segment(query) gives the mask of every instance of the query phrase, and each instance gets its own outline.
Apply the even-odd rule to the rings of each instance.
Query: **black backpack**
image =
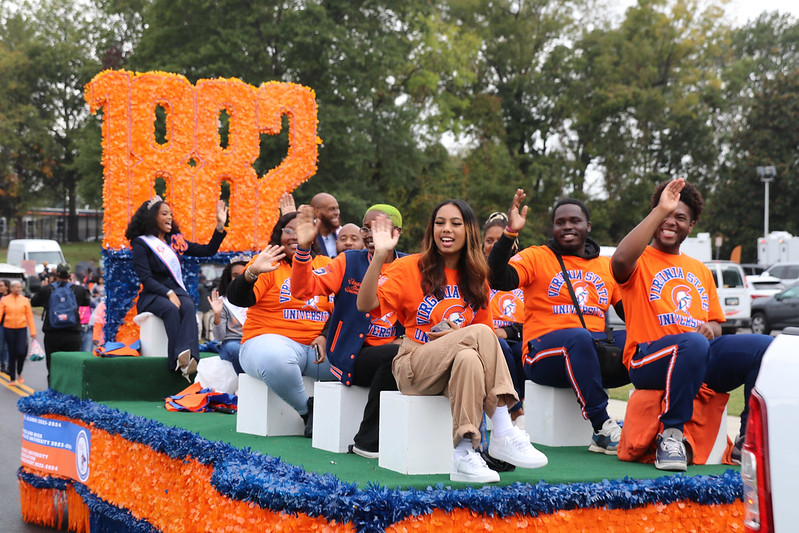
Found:
[[[68,282],[55,282],[53,286],[53,290],[50,296],[48,307],[48,311],[50,326],[57,329],[63,329],[75,327],[80,324],[78,306],[73,290]]]

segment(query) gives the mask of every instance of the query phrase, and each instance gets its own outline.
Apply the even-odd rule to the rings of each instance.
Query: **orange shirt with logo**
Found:
[[[621,287],[625,310],[627,335],[624,360],[628,367],[639,343],[654,341],[666,335],[695,331],[698,326],[709,321],[723,322],[725,318],[718,297],[712,274],[702,262],[683,254],[677,255],[660,252],[651,246],[647,246],[630,278]]]
[[[333,307],[333,298],[328,296],[314,296],[306,300],[302,300],[292,297],[290,289],[290,279],[292,268],[286,261],[281,261],[275,271],[260,274],[253,287],[257,303],[248,309],[246,321],[243,328],[242,343],[256,336],[269,333],[282,335],[302,344],[309,345],[321,333]],[[323,268],[331,259],[325,256],[317,256],[311,262],[313,268]]]
[[[524,295],[522,289],[515,289],[511,291],[501,291],[490,289],[490,306],[493,318],[493,322],[494,328],[501,328],[510,326],[516,323],[523,324],[524,320]]]
[[[384,315],[392,311],[396,313],[397,319],[406,329],[406,337],[420,343],[429,342],[428,334],[431,328],[445,318],[449,319],[461,327],[475,323],[481,323],[493,328],[493,323],[490,308],[474,309],[462,300],[459,284],[460,274],[457,270],[445,269],[446,283],[443,296],[440,300],[433,295],[423,293],[421,286],[421,275],[418,264],[420,254],[415,254],[396,259],[385,270],[378,283],[378,298],[380,302],[380,313]],[[486,294],[490,290],[486,284]]]
[[[519,287],[524,291],[525,318],[523,327],[524,353],[527,353],[529,341],[556,330],[583,327],[565,282],[560,265],[553,251],[548,246],[533,246],[522,250],[511,258],[509,263],[517,272],[519,279]],[[591,331],[604,331],[607,311],[610,305],[615,305],[621,298],[620,290],[611,273],[609,258],[602,256],[590,259],[564,254],[563,260],[587,327]]]

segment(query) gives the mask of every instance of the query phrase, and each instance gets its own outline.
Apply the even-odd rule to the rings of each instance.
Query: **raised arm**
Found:
[[[494,245],[488,258],[489,270],[489,282],[491,287],[498,290],[512,290],[518,287],[519,279],[517,271],[507,263],[511,256],[513,243],[516,235],[525,226],[528,206],[520,207],[526,195],[522,189],[516,189],[508,214],[508,225],[502,236]]]
[[[393,222],[387,217],[381,214],[372,221],[372,235],[374,246],[374,252],[372,260],[364,276],[359,289],[356,304],[359,311],[364,312],[371,311],[379,306],[379,301],[377,295],[378,281],[383,264],[393,251],[397,244],[400,235],[399,231],[393,229]]]
[[[656,230],[668,215],[678,206],[680,199],[680,193],[685,184],[684,178],[678,178],[669,183],[663,191],[658,204],[619,244],[611,259],[611,267],[614,278],[618,283],[625,283],[631,276],[636,266],[638,260],[652,239]]]

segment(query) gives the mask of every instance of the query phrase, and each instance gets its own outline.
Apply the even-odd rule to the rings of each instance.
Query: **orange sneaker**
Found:
[[[17,380],[17,382],[19,385],[23,385],[24,384],[24,380],[22,376],[19,376]]]
[[[10,381],[8,384],[9,387],[13,387],[18,385],[18,384],[17,380],[13,380],[15,381]]]

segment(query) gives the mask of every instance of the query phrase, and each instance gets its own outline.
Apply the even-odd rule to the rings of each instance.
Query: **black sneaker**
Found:
[[[731,461],[733,464],[740,465],[741,463],[742,446],[743,446],[745,438],[743,435],[738,435],[735,440],[734,445],[731,452]]]
[[[313,410],[314,398],[309,396],[307,403],[308,412],[303,418],[305,422],[304,433],[304,437],[308,438],[312,438],[313,430]]]
[[[666,428],[662,433],[657,436],[657,445],[655,461],[655,467],[660,470],[677,471],[687,471],[686,449],[683,440],[682,431],[675,428]]]
[[[379,459],[379,451],[370,451],[360,447],[356,443],[348,446],[348,452],[351,453],[356,454],[362,457],[370,459]]]
[[[516,470],[516,466],[503,460],[497,459],[491,456],[486,449],[486,451],[481,451],[480,453],[489,469],[498,472],[511,472]]]

